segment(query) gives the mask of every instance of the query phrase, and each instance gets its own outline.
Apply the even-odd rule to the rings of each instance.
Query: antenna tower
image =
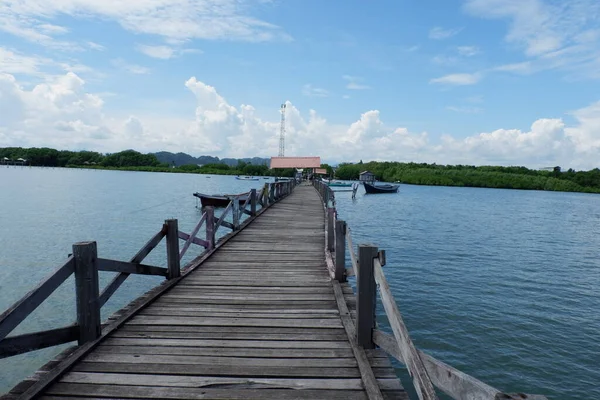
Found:
[[[283,158],[285,151],[285,118],[286,104],[284,103],[282,104],[281,105],[281,125],[280,129],[279,150],[279,156]]]

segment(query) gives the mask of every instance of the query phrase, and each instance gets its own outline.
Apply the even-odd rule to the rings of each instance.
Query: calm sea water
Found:
[[[361,188],[355,201],[348,192],[336,194],[339,214],[351,227],[355,244],[368,242],[387,250],[388,265],[384,268],[416,346],[457,368],[503,390],[544,394],[553,399],[600,399],[600,258],[600,196],[582,194],[416,186],[402,185],[400,193],[389,195],[364,195]],[[227,177],[194,175],[11,167],[0,169],[0,311],[5,309],[66,259],[73,242],[96,239],[101,258],[129,259],[160,228],[165,218],[178,218],[182,229],[190,231],[199,218],[192,192],[237,192],[260,187],[266,181],[246,182]],[[69,280],[17,330],[21,332],[66,325],[74,321],[73,282]],[[31,373],[62,348],[52,348],[0,361],[0,394]],[[105,306],[105,317],[159,282],[158,278],[132,277]],[[164,247],[149,256],[148,263],[164,265]],[[106,283],[110,274],[101,276]]]

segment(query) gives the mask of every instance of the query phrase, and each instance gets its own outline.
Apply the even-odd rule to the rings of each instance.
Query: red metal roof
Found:
[[[321,163],[320,161],[320,157],[271,157],[270,167],[271,169],[278,168],[320,168]]]

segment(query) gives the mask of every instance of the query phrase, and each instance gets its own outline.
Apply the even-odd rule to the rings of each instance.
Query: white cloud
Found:
[[[464,8],[467,13],[483,18],[508,20],[509,26],[505,41],[522,50],[526,57],[530,58],[536,71],[548,69],[565,69],[577,77],[592,78],[600,78],[598,71],[598,61],[600,57],[600,32],[597,27],[600,20],[600,3],[596,0],[574,0],[568,1],[550,0],[465,0]]]
[[[38,24],[38,28],[43,34],[50,35],[60,35],[65,34],[69,32],[69,29],[65,27],[51,24],[40,24],[39,26]]]
[[[532,73],[534,68],[532,63],[528,61],[524,62],[503,65],[493,68],[493,70],[498,71],[505,72],[509,72],[521,74],[528,74]]]
[[[447,110],[459,113],[473,114],[480,113],[484,110],[483,109],[479,107],[474,107],[454,106],[447,106],[446,108]]]
[[[195,96],[196,112],[188,118],[159,117],[152,115],[107,115],[102,97],[87,91],[85,81],[73,73],[69,73],[26,90],[11,74],[0,74],[0,146],[47,146],[64,149],[87,149],[109,152],[132,148],[142,151],[184,151],[195,155],[210,154],[220,156],[270,156],[278,153],[279,116],[275,111],[269,121],[260,119],[251,105],[233,106],[211,86],[194,78],[185,81],[185,88]],[[587,169],[597,167],[600,150],[600,102],[572,112],[575,123],[568,126],[560,119],[538,119],[526,130],[504,128],[465,137],[447,135],[435,140],[428,132],[413,132],[405,127],[387,126],[378,110],[366,111],[350,124],[331,124],[314,110],[303,113],[287,101],[287,128],[286,153],[292,155],[319,155],[330,161],[385,160],[449,163],[517,165],[536,167],[552,165]]]
[[[90,73],[95,71],[90,67],[82,64],[66,62],[61,62],[45,57],[34,55],[26,55],[10,49],[0,47],[0,71],[5,73],[29,75],[38,78],[46,79],[53,76],[53,74],[58,73],[62,74],[66,71],[70,71],[80,73]]]
[[[458,54],[465,57],[471,57],[481,53],[481,51],[478,47],[474,46],[461,46],[457,47],[457,49]]]
[[[345,74],[342,78],[347,81],[346,88],[352,90],[366,90],[371,88],[371,87],[362,83],[363,79],[364,78],[354,76],[346,75]]]
[[[137,74],[139,75],[146,74],[150,73],[150,69],[136,64],[129,63],[124,60],[119,58],[120,59],[115,59],[110,62],[116,67],[123,70],[133,74]]]
[[[457,86],[464,85],[473,85],[477,83],[481,80],[481,74],[477,73],[470,74],[468,73],[461,73],[459,74],[451,74],[430,80],[430,83],[434,84],[453,85]]]
[[[278,26],[248,15],[254,1],[222,0],[140,0],[120,1],[72,0],[50,1],[28,0],[11,0],[0,3],[0,30],[33,41],[55,46],[60,44],[44,31],[44,25],[49,25],[48,21],[64,16],[75,18],[92,18],[96,17],[117,22],[125,29],[137,34],[157,35],[173,41],[182,42],[191,39],[226,39],[250,41],[256,42],[278,40],[291,40],[290,36]],[[60,47],[69,50],[63,42]]]
[[[172,58],[175,52],[173,48],[168,46],[161,46],[141,45],[137,46],[138,51],[143,53],[150,57],[162,59],[167,59]]]
[[[316,87],[314,87],[310,84],[305,84],[302,89],[302,93],[304,96],[315,97],[327,97],[329,96],[329,92],[325,89]]]
[[[442,40],[447,39],[458,34],[462,29],[463,28],[445,29],[441,27],[433,27],[429,32],[429,38],[431,39],[438,40]]]
[[[86,44],[90,49],[98,51],[103,51],[105,50],[105,46],[102,45],[91,41],[86,42]]]

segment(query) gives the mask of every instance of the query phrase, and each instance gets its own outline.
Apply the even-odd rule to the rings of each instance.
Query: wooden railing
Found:
[[[358,245],[358,256],[352,243],[351,232],[344,221],[338,220],[335,205],[335,194],[324,182],[315,180],[313,184],[320,195],[326,210],[326,259],[332,279],[336,282],[345,282],[348,276],[356,275],[357,314],[355,322],[354,333],[358,345],[365,349],[372,349],[378,346],[406,366],[419,399],[424,400],[437,399],[436,387],[454,399],[459,400],[515,400],[519,399],[546,400],[545,396],[519,393],[509,394],[500,391],[440,361],[416,348],[410,337],[409,333],[385,276],[383,269],[386,263],[385,251],[370,245]],[[379,288],[380,298],[390,325],[393,335],[378,329],[376,321],[377,288]],[[350,255],[350,266],[346,269],[346,245]]]
[[[295,185],[295,181],[286,181],[266,184],[259,193],[254,188],[243,205],[238,198],[234,197],[216,221],[213,207],[206,207],[198,223],[189,234],[179,231],[177,219],[166,220],[162,227],[128,262],[99,258],[96,242],[85,242],[75,243],[72,248],[72,253],[64,263],[33,289],[0,315],[0,359],[28,352],[75,341],[80,345],[91,342],[99,338],[102,333],[101,308],[131,274],[153,275],[162,276],[169,280],[180,277],[182,272],[181,260],[192,244],[202,246],[207,253],[215,248],[217,231],[222,226],[230,229],[234,232],[240,229],[242,214],[247,214],[251,219],[256,217],[259,205],[263,210],[291,193]],[[68,279],[73,273],[75,277],[76,303],[77,316],[75,324],[59,328],[12,336],[7,336],[28,316]],[[167,261],[167,268],[143,264],[141,263],[160,242],[166,237]],[[100,293],[98,271],[118,272],[111,282]],[[201,239],[197,236],[204,225],[205,237]],[[230,213],[232,217],[232,223],[224,220]],[[179,239],[186,240],[180,251]],[[193,262],[182,269],[191,266]]]

